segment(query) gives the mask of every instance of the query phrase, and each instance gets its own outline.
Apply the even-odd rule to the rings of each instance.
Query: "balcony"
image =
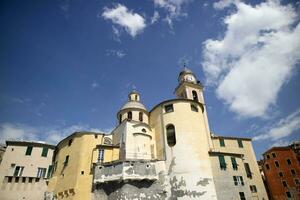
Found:
[[[120,162],[106,163],[98,164],[95,166],[94,175],[94,183],[102,183],[112,181],[133,180],[144,180],[144,179],[153,181],[158,180],[158,175],[156,171],[156,162],[154,161],[118,161]]]

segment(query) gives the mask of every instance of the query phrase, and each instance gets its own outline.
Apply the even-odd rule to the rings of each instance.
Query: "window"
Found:
[[[219,161],[220,166],[221,170],[226,170],[226,165],[227,165],[225,161],[225,157],[222,155],[218,155]]]
[[[40,178],[35,178],[35,182],[39,182]]]
[[[279,177],[283,177],[283,172],[279,172]]]
[[[30,176],[28,182],[31,183],[32,183],[33,178],[31,177]]]
[[[282,181],[283,186],[286,187],[287,187],[287,185],[286,181]]]
[[[57,168],[57,162],[58,164],[57,160],[54,164],[54,167],[53,172],[55,172]]]
[[[257,189],[255,185],[250,185],[250,191],[253,193],[257,193]]]
[[[96,134],[94,134],[95,139],[99,138],[98,137],[98,135]]]
[[[239,192],[240,200],[246,200],[244,192]]]
[[[135,95],[135,101],[139,100],[138,99],[138,95]]]
[[[267,170],[269,170],[270,169],[269,164],[267,164],[265,165]]]
[[[8,183],[11,183],[12,181],[12,177],[8,177]]]
[[[243,148],[243,144],[241,139],[239,139],[237,140],[239,148]]]
[[[173,112],[174,111],[173,104],[168,104],[170,105],[166,105],[164,106],[165,110],[166,113]]]
[[[48,179],[52,177],[53,167],[53,165],[49,165],[48,169],[47,176]]]
[[[69,155],[67,155],[64,162],[64,166],[67,166],[69,161]]]
[[[18,183],[19,181],[19,177],[15,177],[15,182]]]
[[[16,166],[14,172],[14,176],[22,176],[22,175],[24,168],[23,166]]]
[[[275,161],[275,166],[278,167],[279,167],[279,162],[277,161]]]
[[[127,114],[127,117],[130,121],[132,118],[132,112],[130,110]]]
[[[191,104],[191,110],[195,112],[198,112],[198,109],[196,105]]]
[[[268,158],[266,159],[270,159],[270,155],[265,156]]]
[[[167,142],[169,146],[170,147],[171,147],[175,146],[176,142],[175,128],[173,124],[169,124],[169,126],[168,124],[166,128],[167,136]]]
[[[237,170],[238,168],[237,161],[236,163],[236,158],[235,157],[231,157],[232,166],[234,170]]]
[[[143,122],[143,113],[141,112],[139,112],[139,121]]]
[[[295,184],[298,185],[300,184],[299,179],[293,179],[295,180]]]
[[[38,178],[44,178],[46,174],[46,170],[48,169],[44,168],[38,168],[37,177]]]
[[[252,178],[252,173],[250,167],[248,163],[244,163],[245,170],[248,178]]]
[[[290,165],[291,165],[291,160],[289,159],[287,159],[287,164]]]
[[[198,101],[198,95],[196,91],[194,89],[192,92],[193,100]]]
[[[22,183],[25,183],[26,181],[26,177],[22,177]]]
[[[47,157],[48,152],[48,148],[47,147],[43,147],[41,156],[43,157]]]
[[[98,149],[98,162],[103,162],[104,160],[104,149]]]
[[[296,175],[296,173],[294,169],[291,169],[291,173],[292,175]]]
[[[235,185],[244,185],[243,177],[241,176],[233,176],[234,184]]]
[[[28,146],[26,150],[26,151],[25,155],[31,155],[33,147],[32,146]]]
[[[119,118],[119,124],[123,123],[122,122],[122,115],[120,113]]]
[[[73,140],[71,138],[68,143],[68,146],[71,146]]]
[[[288,192],[290,191],[286,192],[286,196],[289,198],[291,198],[292,197],[290,192]]]
[[[276,154],[274,153],[272,153],[273,158],[277,157],[276,156]]]
[[[219,142],[221,147],[225,147],[225,142],[223,138],[219,138]]]

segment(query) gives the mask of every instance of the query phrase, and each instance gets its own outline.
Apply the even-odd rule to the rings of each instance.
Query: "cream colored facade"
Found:
[[[76,200],[91,199],[92,184],[93,176],[93,168],[95,163],[98,162],[99,154],[99,149],[105,149],[106,153],[103,158],[103,162],[111,161],[119,158],[119,154],[118,147],[112,145],[111,138],[110,136],[104,136],[104,134],[89,132],[76,132],[64,139],[58,144],[55,150],[55,155],[53,159],[53,174],[48,186],[47,199],[71,199]]]
[[[81,132],[72,134],[57,145],[54,161],[54,172],[48,187],[48,199],[89,199],[102,200],[165,199],[199,200],[230,199],[268,199],[261,179],[250,139],[241,138],[244,148],[237,147],[237,138],[223,137],[227,146],[223,147],[218,146],[219,137],[211,135],[207,115],[202,86],[195,76],[188,68],[180,73],[178,78],[179,84],[175,90],[176,98],[162,102],[148,110],[141,102],[140,94],[136,91],[132,91],[128,96],[128,100],[116,115],[119,123],[110,134],[101,134]],[[224,157],[226,169],[220,169],[220,156]],[[233,157],[237,165],[236,169],[230,168]],[[251,171],[245,169],[245,162],[250,167]]]
[[[0,167],[0,200],[14,200],[21,199],[40,200],[44,198],[44,193],[47,188],[48,177],[51,175],[53,150],[55,146],[42,143],[35,142],[17,141],[7,141],[6,144],[7,146]]]

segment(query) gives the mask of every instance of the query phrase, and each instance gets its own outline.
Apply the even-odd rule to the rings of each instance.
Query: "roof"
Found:
[[[36,141],[21,141],[13,140],[10,140],[6,141],[6,143],[7,147],[8,145],[23,146],[30,146],[43,147],[47,147],[53,149],[55,148],[55,145],[49,144],[44,142]]]
[[[99,135],[105,135],[107,134],[103,133],[89,132],[87,131],[82,131],[78,132],[75,132],[63,139],[55,146],[57,147],[65,141],[75,137],[75,136],[82,135],[96,135],[94,134]]]
[[[210,137],[214,138],[218,138],[229,139],[237,140],[236,139],[246,140],[251,141],[252,139],[253,138],[239,137],[225,136],[221,136],[213,135]]]
[[[180,77],[182,74],[193,74],[193,73],[189,68],[185,67],[184,68],[179,74]]]
[[[189,99],[169,99],[171,100],[166,100],[162,102],[161,102],[153,107],[150,112],[150,113],[156,109],[158,107],[164,104],[176,102],[188,102],[198,104],[202,110],[202,112],[204,112],[204,108],[203,104],[197,101]]]
[[[273,147],[263,153],[263,155],[268,153],[272,151],[276,151],[289,150],[293,150],[289,147],[291,146],[282,146],[280,147]]]
[[[129,108],[136,108],[144,110],[147,110],[145,106],[141,103],[137,101],[129,101],[125,103],[120,110],[128,109]]]

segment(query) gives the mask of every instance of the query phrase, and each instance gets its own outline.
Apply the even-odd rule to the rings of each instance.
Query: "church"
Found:
[[[178,85],[175,89],[176,98],[160,102],[149,111],[142,103],[140,94],[135,90],[129,93],[128,100],[117,113],[118,124],[110,133],[76,132],[61,141],[56,147],[53,160],[53,170],[46,195],[46,199],[88,199],[103,200],[164,199],[211,200],[218,199],[223,200],[268,199],[259,170],[250,138],[241,138],[215,135],[210,131],[202,84],[190,69],[186,68],[178,74]]]

